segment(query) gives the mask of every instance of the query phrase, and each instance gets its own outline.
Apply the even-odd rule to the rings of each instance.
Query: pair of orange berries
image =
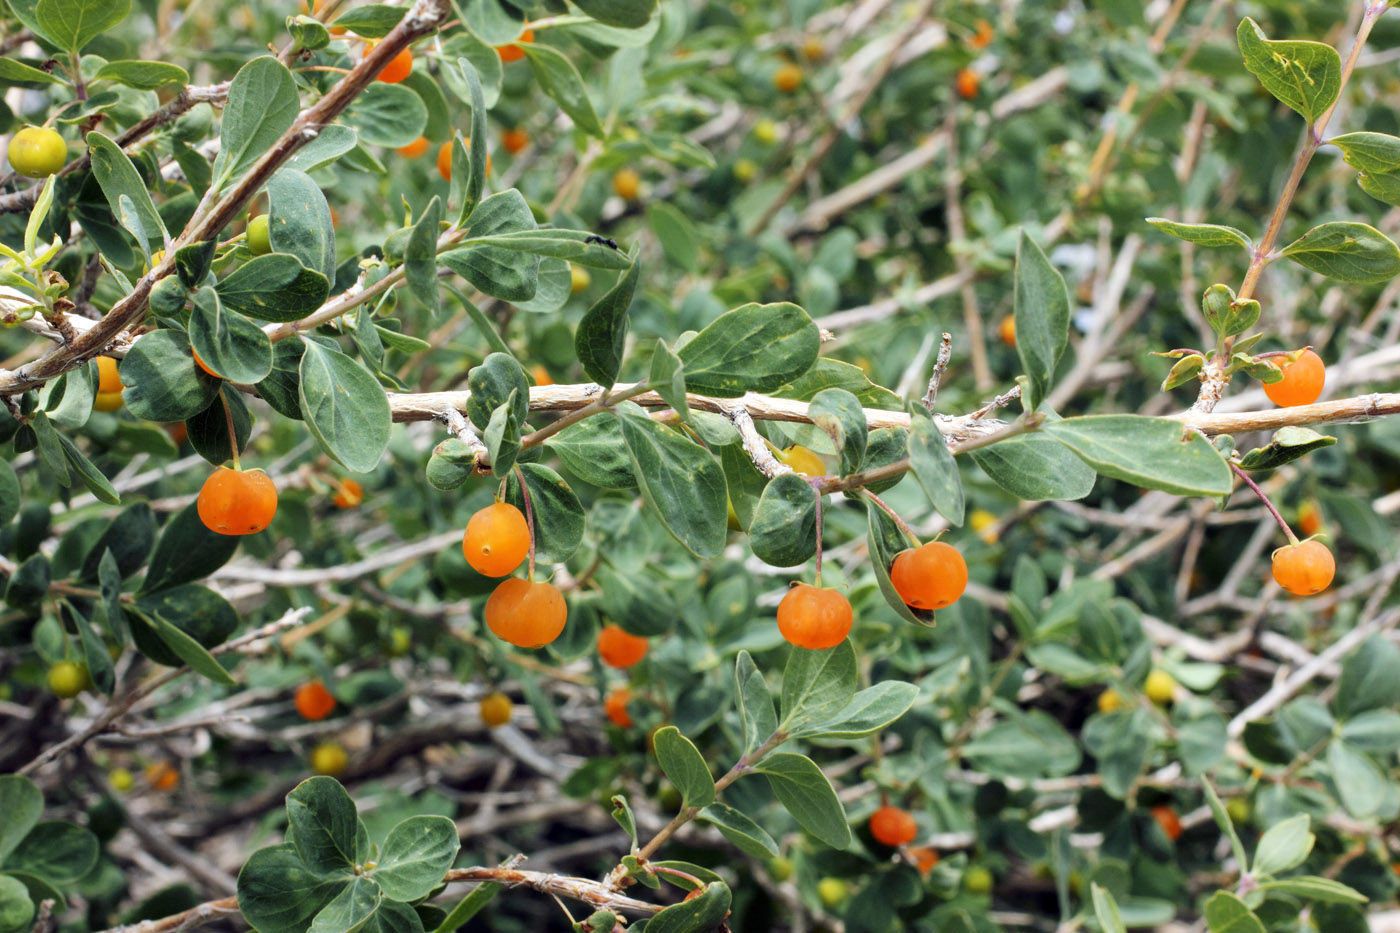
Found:
[[[484,612],[486,624],[496,636],[518,647],[529,648],[541,647],[554,641],[563,630],[567,617],[567,605],[560,590],[550,583],[511,577],[502,581],[488,598]],[[476,512],[468,522],[463,539],[463,551],[468,564],[485,576],[502,577],[512,573],[528,557],[531,538],[528,523],[520,510],[508,503],[497,502]]]

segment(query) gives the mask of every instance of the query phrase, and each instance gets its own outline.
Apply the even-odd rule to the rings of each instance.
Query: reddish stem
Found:
[[[812,490],[815,496],[815,585],[820,587],[821,583],[822,563],[823,528],[822,493],[813,485]]]
[[[518,465],[513,468],[521,485],[522,496],[529,534],[528,567],[528,578],[530,582],[534,583],[535,571],[536,547],[536,537],[531,498],[523,471]]]
[[[1291,544],[1298,544],[1297,538],[1263,490],[1239,467],[1232,463],[1231,468],[1258,497],[1285,533]]]

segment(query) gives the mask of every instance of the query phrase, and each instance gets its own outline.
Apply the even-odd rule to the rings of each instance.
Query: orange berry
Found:
[[[945,542],[933,541],[914,549],[906,550],[897,555],[890,570],[891,583],[906,604],[918,609],[935,610],[949,606],[958,600],[966,588],[968,577],[967,565],[958,550]]]
[[[525,57],[525,51],[516,44],[497,47],[496,50],[502,62],[506,64],[517,61]],[[532,29],[526,28],[518,38],[516,42],[529,43],[534,42],[534,34]]]
[[[957,74],[955,83],[957,92],[962,98],[970,100],[977,96],[980,86],[980,77],[977,72],[969,68],[963,68]]]
[[[928,875],[940,860],[937,850],[931,847],[916,847],[908,850],[908,854],[914,861],[917,868],[921,874]]]
[[[625,688],[618,688],[609,693],[605,699],[604,704],[605,715],[615,725],[621,728],[629,728],[634,724],[627,708],[632,698],[632,692]]]
[[[514,571],[528,556],[530,541],[530,530],[522,512],[510,503],[497,502],[476,512],[468,522],[463,539],[463,549],[466,560],[478,572],[491,577],[502,577]]]
[[[869,826],[871,834],[875,840],[886,846],[895,847],[904,845],[916,838],[918,830],[914,816],[906,810],[885,804],[877,809],[870,818]]]
[[[1150,813],[1170,840],[1175,841],[1182,835],[1182,826],[1180,820],[1171,806],[1163,805],[1152,807]]]
[[[168,762],[158,762],[145,767],[144,776],[148,784],[156,790],[164,792],[172,791],[180,782],[180,772]]]
[[[807,36],[802,43],[802,52],[805,58],[811,61],[819,60],[825,56],[825,47],[823,41],[818,36]]]
[[[801,86],[803,79],[803,72],[800,66],[793,63],[786,63],[779,67],[774,74],[773,81],[774,85],[780,92],[792,94]]]
[[[216,379],[221,379],[222,377],[207,366],[198,355],[198,353],[191,348],[194,361],[200,369],[210,376]]]
[[[120,379],[117,361],[111,357],[99,356],[97,362],[99,377],[99,393],[121,393],[124,386]]]
[[[985,19],[979,19],[976,23],[976,33],[968,40],[968,44],[974,49],[980,50],[986,48],[991,42],[994,37],[994,30],[992,24]]]
[[[521,128],[505,129],[501,137],[503,147],[509,153],[514,155],[524,150],[529,144],[529,137],[527,132]]]
[[[339,489],[333,498],[333,504],[341,509],[350,509],[358,506],[364,501],[364,493],[362,485],[354,479],[346,479],[339,482]]]
[[[1270,400],[1281,407],[1289,407],[1312,404],[1321,395],[1325,380],[1325,367],[1322,360],[1310,347],[1300,352],[1295,360],[1273,363],[1283,374],[1281,381],[1263,384],[1264,392]]]
[[[537,386],[549,386],[554,384],[554,383],[547,370],[543,365],[537,364],[531,368],[531,375]]]
[[[618,196],[628,201],[635,200],[640,192],[640,176],[636,171],[630,168],[623,168],[613,176],[612,185],[615,192]]]
[[[316,17],[324,22],[323,9],[327,4],[327,0],[315,0],[312,7],[312,14]],[[345,35],[347,31],[345,27],[334,27],[328,27],[329,33],[334,36],[340,36]]]
[[[404,48],[382,67],[376,76],[376,80],[390,84],[396,84],[401,82],[409,76],[413,69],[413,62],[412,53],[408,48]],[[375,47],[372,42],[366,49],[367,53]]]
[[[486,625],[498,637],[518,647],[537,648],[553,642],[563,630],[567,617],[567,606],[560,590],[550,583],[530,581],[518,578],[508,578],[499,584],[488,599],[484,611]]]
[[[1002,342],[1009,347],[1014,347],[1016,342],[1016,332],[1014,316],[1008,315],[1002,318],[998,326],[998,335]]]
[[[784,596],[777,610],[777,622],[780,632],[787,641],[796,646],[814,650],[828,649],[841,643],[849,633],[853,622],[853,613],[849,601],[840,591],[795,583]]]
[[[1335,573],[1335,560],[1329,549],[1318,540],[1306,540],[1277,549],[1272,555],[1272,576],[1282,588],[1295,595],[1304,596],[1323,592],[1331,582]]]
[[[1298,516],[1299,527],[1305,537],[1311,537],[1321,531],[1323,526],[1323,517],[1318,503],[1314,500],[1307,500],[1299,507]]]
[[[599,631],[597,642],[598,652],[603,662],[609,666],[620,669],[630,667],[640,662],[646,655],[648,648],[648,642],[646,638],[629,633],[616,624],[608,624]]]
[[[450,182],[452,173],[451,161],[452,141],[449,140],[440,147],[436,160],[437,168],[443,179]],[[489,177],[491,170],[491,158],[489,152],[486,159],[485,175]],[[470,138],[463,138],[463,144],[469,151],[471,142]]]
[[[275,483],[262,471],[242,471],[221,467],[204,482],[197,501],[197,513],[207,528],[218,533],[231,536],[253,534],[262,531],[269,525],[276,513],[278,495]]]
[[[426,153],[430,146],[429,142],[424,136],[420,136],[412,142],[395,150],[400,156],[411,159],[415,159]]]
[[[297,711],[307,721],[319,721],[328,717],[337,705],[336,699],[321,681],[317,679],[299,686],[294,695],[294,704]]]
[[[482,698],[479,705],[479,714],[482,721],[489,727],[495,728],[509,723],[512,716],[513,706],[512,701],[503,693],[497,691],[489,694]]]

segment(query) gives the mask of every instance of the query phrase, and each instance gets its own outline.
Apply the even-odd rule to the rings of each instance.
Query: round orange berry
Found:
[[[908,854],[913,860],[920,873],[926,875],[941,861],[937,850],[931,847],[917,847],[908,850]]]
[[[489,694],[482,698],[479,705],[479,715],[484,724],[493,728],[507,724],[511,720],[513,708],[512,701],[503,693],[497,691]]]
[[[1165,805],[1152,807],[1150,812],[1153,818],[1170,840],[1175,841],[1182,835],[1182,826],[1179,818],[1172,807]]]
[[[980,86],[980,77],[977,72],[969,68],[964,68],[957,73],[955,82],[957,92],[962,98],[970,100],[977,96]]]
[[[98,391],[102,393],[121,392],[124,386],[120,378],[118,364],[116,360],[110,357],[100,356],[96,358],[99,375],[99,384]]]
[[[525,58],[525,51],[518,45],[512,44],[495,48],[502,62],[507,64]],[[518,38],[517,43],[532,43],[534,39],[533,29],[526,28]]]
[[[1335,560],[1329,549],[1318,540],[1305,540],[1276,549],[1272,557],[1272,575],[1276,582],[1286,591],[1299,596],[1313,595],[1326,589],[1333,579],[1335,572]]]
[[[443,179],[450,182],[452,175],[451,157],[452,153],[452,141],[449,140],[440,147],[436,160],[437,169]],[[487,155],[484,174],[489,177],[491,170],[491,158],[489,152]],[[463,145],[469,152],[471,143],[470,138],[463,138]]]
[[[337,705],[335,698],[318,678],[297,687],[294,696],[294,704],[297,711],[307,721],[319,721],[328,717]]]
[[[964,592],[968,579],[967,566],[961,554],[948,543],[936,541],[902,552],[896,556],[890,571],[891,582],[903,601],[911,607],[927,610],[937,610],[953,604]]]
[[[413,60],[412,53],[408,48],[404,48],[382,67],[376,76],[376,80],[384,83],[393,84],[399,83],[406,79],[413,70]],[[374,45],[367,46],[367,52],[373,49]]]
[[[974,49],[980,50],[986,48],[991,42],[994,37],[994,29],[991,23],[985,19],[978,19],[976,23],[976,33],[968,39],[968,44]]]
[[[831,648],[841,643],[849,633],[853,622],[853,613],[849,602],[843,594],[833,589],[820,588],[806,584],[794,584],[784,596],[777,610],[777,622],[780,632],[789,643],[806,649],[819,650]]]
[[[802,44],[802,52],[804,57],[811,61],[819,60],[825,56],[825,47],[821,38],[813,35],[805,38]]]
[[[803,73],[801,67],[793,63],[786,63],[778,68],[773,77],[774,86],[782,93],[793,93],[802,85]]]
[[[1010,347],[1014,347],[1016,342],[1016,332],[1014,315],[1005,315],[998,324],[998,335],[1001,341],[1006,345]]]
[[[144,769],[144,776],[148,784],[156,790],[164,792],[172,791],[180,783],[180,773],[174,766],[167,762],[155,762]]]
[[[628,706],[632,698],[632,691],[626,688],[618,688],[609,693],[605,699],[604,704],[605,715],[615,725],[621,728],[629,728],[633,725],[633,721],[628,711]]]
[[[533,582],[518,578],[508,578],[499,584],[488,599],[485,606],[484,615],[487,626],[498,637],[518,647],[537,648],[553,642],[563,630],[567,617],[567,606],[561,591],[551,583]]]
[[[1299,507],[1298,516],[1299,527],[1305,536],[1310,537],[1320,532],[1323,526],[1323,517],[1319,504],[1314,500],[1307,500]]]
[[[204,482],[197,501],[197,514],[210,530],[229,536],[252,534],[262,531],[269,525],[276,513],[278,496],[275,483],[262,471],[242,471],[221,467]]]
[[[612,186],[616,194],[625,200],[631,201],[636,199],[640,192],[640,176],[636,171],[630,168],[623,168],[614,175],[612,181]]]
[[[341,509],[348,509],[358,507],[364,500],[364,493],[362,485],[354,479],[345,479],[338,482],[339,488],[332,500],[334,505]]]
[[[490,577],[502,577],[514,571],[528,556],[530,541],[530,530],[522,512],[510,503],[498,502],[477,511],[468,522],[463,539],[463,549],[466,560],[477,572]]]
[[[514,155],[524,150],[529,144],[529,135],[523,128],[513,128],[503,131],[501,138],[503,148],[509,153]]]
[[[877,809],[870,818],[869,826],[872,837],[881,844],[892,847],[902,846],[912,841],[917,835],[917,824],[912,814],[900,808],[888,805],[884,805]]]
[[[424,136],[420,136],[412,142],[395,150],[400,156],[411,159],[414,159],[426,153],[430,146],[429,142]]]
[[[1322,393],[1325,380],[1325,367],[1320,357],[1310,348],[1306,348],[1292,361],[1285,360],[1274,364],[1284,375],[1280,381],[1263,384],[1264,392],[1270,400],[1282,407],[1289,407],[1312,404]]]
[[[598,632],[597,647],[601,660],[609,666],[620,669],[630,667],[640,662],[646,655],[648,648],[648,642],[646,638],[629,633],[616,624],[607,624]]]

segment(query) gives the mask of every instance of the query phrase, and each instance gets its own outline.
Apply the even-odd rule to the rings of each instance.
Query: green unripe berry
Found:
[[[992,891],[994,880],[992,874],[987,868],[980,866],[972,866],[965,872],[963,882],[965,890],[969,893],[978,895],[987,894]]]
[[[269,253],[271,250],[269,224],[269,215],[262,214],[249,221],[246,234],[246,243],[250,251],[258,255]]]
[[[49,670],[47,676],[47,687],[57,696],[64,699],[75,697],[90,685],[86,665],[69,661],[62,661],[53,665]]]
[[[783,856],[773,858],[769,861],[767,867],[770,877],[776,882],[784,882],[791,878],[793,871],[793,866],[790,859]]]
[[[846,882],[840,879],[832,877],[828,877],[823,879],[818,883],[817,890],[818,897],[823,906],[829,909],[835,909],[845,902],[849,896],[849,888]]]
[[[8,162],[17,173],[32,178],[46,178],[58,172],[67,161],[67,146],[61,135],[53,128],[29,126],[17,131],[8,143]]]

